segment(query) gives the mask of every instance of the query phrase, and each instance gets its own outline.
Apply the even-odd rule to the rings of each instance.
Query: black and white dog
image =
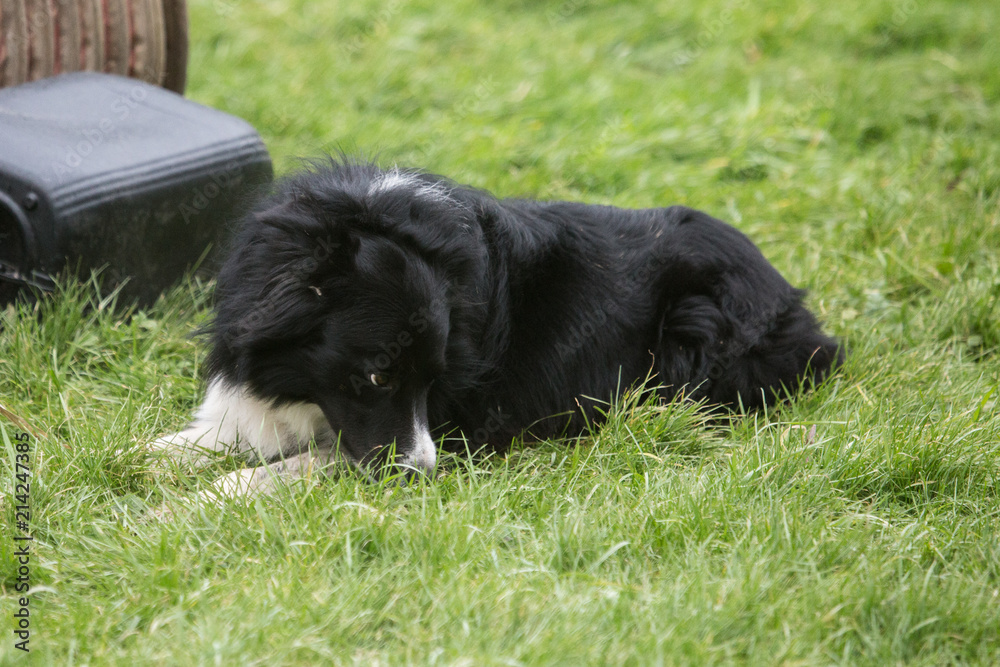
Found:
[[[336,158],[285,180],[244,221],[218,278],[206,398],[190,428],[156,442],[159,447],[252,452],[272,465],[233,474],[219,486],[261,490],[278,477],[298,477],[316,465],[346,461],[374,475],[393,469],[427,472],[435,468],[438,438],[455,437],[461,448],[504,450],[518,434],[537,439],[577,433],[600,417],[598,409],[626,389],[644,383],[666,400],[678,395],[743,410],[756,409],[823,378],[843,359],[837,342],[823,334],[801,297],[741,232],[703,213],[683,207],[631,210],[574,203],[503,200],[434,175]]]

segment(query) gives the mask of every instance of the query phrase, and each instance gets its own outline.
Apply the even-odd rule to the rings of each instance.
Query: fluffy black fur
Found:
[[[504,450],[519,433],[538,438],[576,433],[600,417],[596,408],[630,386],[648,381],[665,400],[679,394],[734,408],[755,409],[822,378],[842,360],[841,351],[802,304],[803,292],[791,287],[742,233],[702,212],[683,207],[631,210],[575,203],[504,200],[423,172],[392,170],[342,159],[321,164],[281,182],[243,225],[218,280],[209,375],[276,401],[318,404],[355,460],[372,460],[372,452],[393,440],[403,449],[415,415],[424,418],[434,434],[461,434],[472,445]]]

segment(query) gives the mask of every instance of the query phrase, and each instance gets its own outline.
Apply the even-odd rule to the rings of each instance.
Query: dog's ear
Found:
[[[358,252],[359,241],[348,219],[333,215],[318,208],[316,202],[299,198],[287,198],[254,212],[244,231],[249,236],[239,243],[236,271],[256,286],[258,292],[271,290],[276,284],[307,289],[318,287],[329,279],[350,269]]]
[[[321,209],[312,200],[288,199],[253,213],[247,227],[253,235],[250,244],[264,245],[270,254],[286,252],[316,257],[320,262],[335,256],[350,257],[357,253],[358,241],[353,236],[349,225],[341,218]]]
[[[354,263],[359,243],[346,226],[324,218],[294,198],[285,198],[266,204],[245,218],[231,253],[219,271],[216,290],[216,316],[212,329],[216,336],[216,342],[233,349],[246,349],[271,341],[303,335],[320,320],[314,315],[321,310],[325,287],[333,277],[349,269]]]

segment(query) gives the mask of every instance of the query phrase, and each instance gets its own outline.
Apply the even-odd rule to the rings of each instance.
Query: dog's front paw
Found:
[[[251,499],[276,492],[280,486],[325,476],[336,470],[344,470],[347,466],[334,448],[320,448],[265,465],[235,470],[214,481],[211,485],[193,496],[180,499],[176,505],[163,504],[151,513],[151,517],[160,520],[171,520],[179,510],[195,507],[200,504],[218,506],[229,500],[238,499]]]
[[[173,522],[179,515],[192,511],[199,506],[220,507],[228,500],[239,498],[252,498],[259,494],[269,492],[273,483],[265,467],[238,469],[216,480],[207,488],[191,496],[182,496],[163,503],[148,513],[147,519],[164,522]]]
[[[209,430],[201,429],[189,429],[159,438],[147,444],[146,449],[152,456],[197,467],[206,465],[222,454],[229,453],[230,447],[225,443],[220,442]]]
[[[276,483],[266,465],[261,467],[240,469],[227,474],[213,482],[208,490],[199,494],[203,498],[218,503],[227,499],[244,498],[252,498],[259,494],[272,491]]]

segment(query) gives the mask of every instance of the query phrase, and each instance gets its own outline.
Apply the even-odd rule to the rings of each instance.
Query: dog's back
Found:
[[[819,381],[843,359],[836,341],[822,333],[813,315],[802,305],[803,292],[792,287],[742,232],[708,215],[685,207],[637,210],[573,203],[500,200],[484,233],[494,246],[494,274],[502,277],[508,344],[488,382],[454,406],[440,406],[439,412],[464,431],[485,418],[487,409],[509,418],[491,434],[490,443],[501,447],[526,426],[536,438],[576,432],[599,417],[596,408],[630,386],[646,382],[668,399],[679,394],[736,409],[754,409],[773,403],[804,385]]]

